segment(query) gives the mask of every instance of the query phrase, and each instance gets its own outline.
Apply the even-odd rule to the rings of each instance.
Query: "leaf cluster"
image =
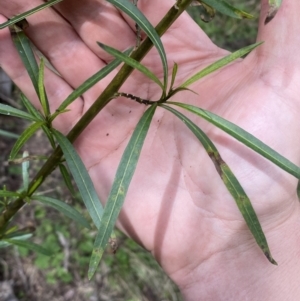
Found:
[[[70,94],[52,114],[44,84],[44,59],[37,63],[29,40],[23,30],[16,24],[32,13],[57,3],[57,0],[48,2],[34,9],[15,17],[0,26],[2,28],[9,25],[12,29],[13,40],[31,80],[41,104],[42,112],[38,111],[23,94],[22,100],[27,112],[0,104],[0,113],[26,119],[33,122],[18,138],[10,154],[10,160],[17,160],[22,163],[23,188],[17,192],[0,190],[0,195],[4,209],[0,218],[0,248],[12,244],[50,255],[47,249],[28,241],[28,229],[17,229],[10,226],[10,220],[25,203],[35,200],[58,210],[84,227],[91,228],[90,223],[78,211],[61,201],[37,194],[36,190],[44,180],[55,168],[59,167],[67,186],[73,194],[71,175],[76,183],[90,217],[98,231],[95,240],[89,267],[88,277],[92,279],[108,243],[115,242],[113,230],[124,201],[144,144],[153,117],[158,106],[177,116],[192,132],[202,145],[215,166],[224,184],[235,201],[247,225],[258,245],[271,263],[276,264],[269,249],[265,235],[249,198],[228,165],[222,158],[217,148],[205,133],[194,123],[173,107],[179,107],[196,115],[219,128],[299,179],[300,175],[300,168],[282,156],[259,140],[236,125],[204,109],[178,102],[169,100],[184,90],[189,90],[189,86],[206,76],[242,57],[260,45],[259,43],[241,49],[217,61],[192,76],[177,87],[174,86],[179,66],[175,63],[172,71],[171,80],[168,84],[169,73],[166,54],[160,37],[172,23],[190,4],[192,0],[178,0],[155,29],[138,8],[128,0],[107,0],[134,20],[145,33],[147,37],[136,50],[131,49],[123,53],[98,41],[98,45],[107,52],[115,57],[115,60],[88,79]],[[102,206],[89,175],[84,165],[72,144],[74,140],[102,109],[114,98],[124,96],[149,107],[138,122],[120,161],[108,199],[104,208]],[[122,63],[122,67],[116,76],[91,107],[66,137],[52,127],[53,119],[67,111],[69,105],[86,91],[118,67]],[[33,179],[29,180],[29,153],[24,153],[22,158],[18,158],[21,148],[33,135],[41,127],[53,149],[53,153]],[[142,73],[161,88],[161,98],[154,100],[143,99],[138,96],[118,91],[134,69]],[[237,18],[252,18],[252,16],[230,5],[226,1],[201,0],[197,1],[212,16],[215,11]],[[162,81],[151,71],[139,62],[153,45],[160,55],[164,74]],[[271,3],[271,7],[278,9],[278,3]]]

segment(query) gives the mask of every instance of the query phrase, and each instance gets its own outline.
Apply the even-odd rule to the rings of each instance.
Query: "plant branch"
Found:
[[[85,114],[82,117],[69,133],[66,137],[73,143],[76,139],[104,107],[113,99],[115,94],[131,74],[134,69],[128,65],[124,65],[107,87]],[[0,229],[4,227],[9,220],[27,203],[23,199],[32,195],[43,182],[46,177],[56,168],[62,157],[62,152],[59,146],[58,146],[36,175],[29,185],[28,190],[24,198],[19,198],[12,203],[0,216]],[[193,0],[178,0],[156,27],[157,32],[161,37],[167,30],[184,11]],[[153,45],[150,39],[146,38],[140,46],[132,53],[131,58],[132,58],[140,62],[150,50]]]

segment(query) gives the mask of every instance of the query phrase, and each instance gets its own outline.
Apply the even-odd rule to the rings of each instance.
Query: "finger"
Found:
[[[120,12],[107,2],[99,0],[89,0],[85,1],[79,0],[65,0],[55,7],[63,16],[70,23],[87,46],[103,60],[106,62],[110,62],[114,58],[98,46],[96,42],[98,41],[122,51],[123,51],[135,45],[135,33],[120,14]]]
[[[28,74],[23,64],[13,43],[8,28],[0,30],[0,64],[3,69],[20,89],[28,99],[30,99],[35,106],[40,109],[41,106]],[[73,90],[62,78],[58,76],[49,69],[45,69],[45,87],[50,104],[50,111],[55,111],[63,99],[65,99]],[[82,109],[82,101],[79,99],[70,106],[70,112],[64,114],[56,120],[54,126],[66,134],[69,131],[75,121],[81,113]],[[2,23],[8,20],[0,15],[0,22]]]
[[[258,41],[264,41],[264,44],[257,49],[256,54],[256,58],[258,59],[258,63],[261,64],[263,73],[268,73],[272,72],[275,76],[274,69],[282,71],[282,74],[288,74],[292,77],[300,65],[300,58],[297,54],[299,50],[300,42],[299,30],[300,28],[299,21],[300,1],[294,0],[284,0],[275,17],[266,24],[266,20],[269,21],[268,15],[270,8],[267,0],[262,0],[262,5],[259,26]]]
[[[51,63],[68,83],[73,87],[78,87],[82,82],[102,68],[105,64],[92,50],[88,48],[67,21],[63,19],[60,15],[51,8],[48,8],[28,17],[29,26],[26,33],[41,52],[48,58]],[[13,1],[5,0],[0,10],[7,17],[23,12],[33,7],[39,6],[42,2],[38,0],[26,1]]]
[[[172,46],[169,50],[167,46],[166,48],[167,52],[175,48],[184,46],[185,49],[193,49],[198,52],[198,56],[206,52],[216,51],[218,48],[214,45],[210,39],[198,25],[193,20],[185,11],[175,22],[162,38],[169,42],[169,38],[172,39]],[[156,26],[162,19],[165,15],[176,3],[174,0],[163,0],[165,1],[155,0],[150,1],[144,0],[139,0],[137,4],[138,9],[143,13],[153,26]],[[122,12],[123,16],[131,27],[133,31],[136,31],[136,23],[127,15]]]

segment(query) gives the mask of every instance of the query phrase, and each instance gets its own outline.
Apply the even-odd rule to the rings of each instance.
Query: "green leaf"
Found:
[[[172,76],[170,90],[172,90],[172,88],[173,88],[177,73],[178,69],[178,67],[177,63],[174,63],[173,69],[172,72]]]
[[[2,240],[0,240],[0,249],[5,248],[11,245],[11,244]]]
[[[50,0],[45,3],[34,8],[16,16],[15,16],[4,23],[0,24],[0,29],[2,29],[8,26],[9,26],[13,25],[29,16],[30,15],[35,13],[43,9],[54,5],[62,1],[63,0]]]
[[[15,237],[14,240],[26,240],[30,238],[31,236],[32,238],[32,234],[30,233],[31,234],[26,234],[21,236]],[[0,240],[0,249],[3,248],[5,248],[11,245],[12,244],[8,242],[3,240]]]
[[[22,170],[23,186],[25,191],[27,191],[29,186],[29,160],[27,160],[22,162]],[[23,154],[23,158],[25,158],[29,156],[29,153],[26,151],[24,151]]]
[[[264,23],[267,24],[274,18],[278,11],[282,3],[282,0],[269,0],[269,9],[267,15],[267,16]]]
[[[45,90],[44,83],[44,60],[45,59],[41,58],[38,76],[38,88],[39,94],[38,92],[40,102],[42,106],[45,117],[50,115],[50,111],[49,104]]]
[[[200,128],[184,115],[173,108],[167,105],[161,104],[158,105],[169,111],[179,118],[183,123],[187,125],[187,127],[191,130],[201,143],[207,152],[208,154],[216,152],[218,152],[216,148],[209,138],[207,136]]]
[[[201,3],[202,2],[212,7],[217,11],[218,11],[223,14],[231,17],[240,19],[245,18],[251,19],[255,18],[254,16],[239,9],[234,7],[225,1],[221,0],[197,0]]]
[[[250,148],[269,160],[281,168],[294,176],[300,180],[300,168],[296,165],[265,144],[251,134],[247,132],[238,126],[232,123],[213,113],[197,107],[190,105],[182,103],[172,102],[168,102],[168,104],[176,105],[185,109],[201,117],[219,128]]]
[[[17,117],[25,119],[32,121],[39,121],[37,118],[27,113],[10,106],[6,105],[0,103],[0,114]]]
[[[19,137],[19,135],[6,131],[2,130],[0,130],[0,136],[1,136],[14,139],[18,139]]]
[[[107,203],[106,203],[97,236],[95,240],[94,247],[90,262],[88,274],[88,279],[92,278],[97,268],[102,256],[119,214],[126,196],[128,188],[137,165],[141,150],[153,117],[156,107],[156,104],[150,107],[143,115],[138,123],[126,148],[121,158]]]
[[[260,224],[255,212],[249,199],[242,187],[228,166],[227,166],[223,160],[220,165],[222,178],[223,181],[229,191],[234,198],[238,207],[244,218],[257,243],[259,247],[260,247],[267,258],[271,263],[277,265],[276,261],[272,257],[267,241]]]
[[[44,118],[41,114],[32,104],[26,97],[25,95],[21,93],[21,96],[22,102],[24,105],[29,114],[33,116],[35,118],[36,122],[37,120],[42,121],[44,120]]]
[[[259,42],[249,46],[247,46],[237,51],[232,53],[217,61],[197,73],[180,85],[180,87],[186,87],[197,81],[202,78],[227,65],[250,52],[257,47],[263,43]]]
[[[44,123],[43,121],[39,121],[37,122],[32,124],[27,128],[25,130],[20,136],[14,145],[11,151],[9,158],[11,160],[15,159],[15,158],[22,147],[28,140]]]
[[[81,159],[77,153],[73,146],[68,139],[59,132],[53,129],[52,130],[62,150],[70,171],[76,183],[82,198],[89,213],[93,221],[97,228],[101,227],[100,226],[100,222],[103,211],[103,208],[96,192],[92,181]]]
[[[160,106],[164,108],[171,112],[179,118],[191,130],[201,143],[205,149],[207,153],[213,162],[218,172],[226,187],[234,199],[249,229],[253,235],[258,245],[262,250],[265,255],[271,263],[276,264],[276,263],[272,257],[266,238],[250,200],[242,187],[237,179],[228,166],[221,157],[217,149],[213,143],[203,131],[194,123],[192,121],[176,110],[170,107],[165,105]]]
[[[80,224],[86,228],[91,229],[89,222],[75,209],[63,202],[49,197],[37,195],[33,195],[31,198],[34,200],[37,200],[59,211],[76,222]]]
[[[20,193],[11,191],[1,190],[0,191],[0,197],[19,197],[20,195]]]
[[[12,220],[5,222],[3,226],[2,228],[1,226],[0,232],[0,236],[2,240],[3,236],[8,234],[12,232],[17,230],[18,228],[18,226],[14,225],[15,226],[11,226],[11,224]]]
[[[100,47],[110,54],[126,63],[127,64],[143,73],[145,75],[156,83],[164,90],[164,88],[162,84],[155,74],[154,74],[147,68],[137,61],[125,55],[121,52],[113,48],[103,44],[99,42],[97,42]]]
[[[197,95],[199,95],[196,92],[188,88],[184,87],[180,87],[170,90],[167,98],[166,101],[172,97],[176,94],[181,91],[188,91],[193,93]]]
[[[168,67],[166,55],[163,45],[160,38],[155,29],[147,19],[136,6],[127,0],[106,0],[111,3],[125,13],[135,21],[141,29],[145,32],[152,42],[158,51],[161,58],[164,72],[164,91],[166,90],[168,82]]]
[[[20,31],[12,33],[12,38],[15,45],[22,61],[29,75],[34,87],[37,94],[39,96],[38,79],[39,69],[34,54],[32,50],[30,41],[27,37],[23,31]]]
[[[69,190],[73,197],[75,195],[75,191],[71,180],[71,177],[67,169],[64,164],[59,164],[59,168],[62,176],[64,180],[65,184]]]
[[[26,97],[25,95],[21,94],[21,97],[22,101],[28,112],[30,114],[37,120],[46,122],[45,118],[44,117],[31,103]],[[52,134],[47,125],[42,125],[41,127],[43,131],[47,137],[53,149],[54,148],[56,147],[55,142]]]
[[[45,121],[46,123],[46,121],[44,117],[32,104],[27,98],[24,94],[21,94],[21,98],[24,105],[29,114],[30,114],[37,119],[35,120]],[[54,148],[56,147],[55,142],[52,134],[47,125],[42,125],[42,127],[41,127],[43,131],[47,137],[53,149]]]
[[[282,0],[269,0],[268,3],[269,1],[269,6],[272,7],[272,6],[278,8],[281,6],[282,2]]]
[[[88,79],[70,94],[62,103],[56,111],[52,116],[52,120],[60,113],[64,111],[70,104],[102,79],[104,78],[117,67],[121,64],[122,60],[116,59],[110,63],[103,68]],[[124,52],[125,55],[127,55],[132,51],[132,47]]]
[[[52,256],[53,254],[48,249],[44,248],[41,246],[31,242],[27,241],[20,240],[14,239],[5,239],[3,240],[11,244],[28,249],[41,254],[44,255],[48,256]]]
[[[49,129],[47,125],[44,125],[41,127],[48,139],[53,149],[56,147],[55,141],[52,133],[50,129]]]
[[[269,1],[269,6],[274,6],[279,8],[281,6],[282,2],[282,0],[269,0],[268,3]]]
[[[35,227],[31,226],[29,226],[18,230],[18,227],[15,228],[15,227],[10,228],[7,232],[6,230],[4,237],[3,235],[3,239],[21,239],[25,236],[26,237],[28,237],[28,234],[32,234],[35,230]]]
[[[25,95],[21,94],[21,98],[23,103],[27,110],[29,114],[30,114],[37,119],[36,120],[47,122],[46,121],[44,117],[31,103],[26,97]],[[52,134],[46,124],[44,125],[40,126],[47,137],[53,149],[54,148],[56,147],[55,142]]]
[[[214,8],[208,5],[201,1],[200,2],[199,0],[197,5],[197,1],[193,1],[191,5],[193,6],[197,6],[197,14],[201,19],[202,21],[207,23],[213,20],[214,16],[215,18],[216,11]]]

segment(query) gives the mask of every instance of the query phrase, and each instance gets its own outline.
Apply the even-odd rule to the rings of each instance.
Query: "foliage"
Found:
[[[0,113],[29,120],[32,124],[18,137],[9,159],[22,165],[23,187],[17,191],[7,191],[4,186],[0,191],[0,246],[6,247],[10,245],[20,246],[44,254],[37,257],[35,264],[41,268],[50,269],[54,266],[58,267],[63,258],[59,250],[58,238],[53,233],[54,229],[62,236],[69,236],[63,226],[45,220],[43,226],[36,231],[46,234],[40,246],[27,240],[27,234],[32,234],[32,229],[18,229],[12,225],[11,218],[26,204],[36,201],[60,210],[67,217],[89,229],[90,223],[78,211],[59,200],[38,195],[37,189],[55,168],[59,167],[65,181],[73,194],[72,179],[74,179],[90,217],[94,224],[95,232],[93,238],[89,235],[83,235],[88,245],[75,244],[76,253],[72,255],[77,260],[89,265],[88,277],[92,279],[108,244],[116,239],[113,230],[123,203],[143,147],[156,107],[160,106],[174,114],[187,125],[199,140],[211,158],[224,184],[233,197],[250,230],[262,251],[271,263],[276,264],[269,249],[265,235],[249,199],[237,179],[222,159],[217,149],[207,135],[190,120],[173,107],[178,106],[197,115],[221,129],[299,179],[300,175],[300,168],[242,129],[214,114],[205,110],[180,103],[170,102],[171,98],[175,95],[180,99],[180,92],[188,89],[189,85],[249,53],[261,44],[254,44],[241,49],[212,64],[191,77],[177,87],[174,86],[178,68],[176,62],[172,70],[168,70],[165,49],[160,38],[172,23],[191,4],[191,0],[178,0],[155,29],[138,8],[126,0],[107,0],[132,18],[148,36],[134,51],[124,53],[98,42],[100,47],[115,57],[114,61],[95,74],[69,95],[55,112],[50,112],[47,94],[44,87],[44,61],[37,62],[26,34],[15,23],[19,22],[27,16],[49,5],[54,5],[59,1],[50,1],[46,4],[14,18],[0,26],[11,26],[13,39],[34,86],[42,108],[42,113],[36,110],[23,95],[22,100],[27,112],[0,104]],[[142,116],[134,131],[121,159],[105,208],[103,209],[89,175],[72,143],[96,116],[110,101],[119,96],[123,96],[149,107]],[[76,98],[103,78],[121,63],[124,63],[115,77],[66,137],[52,128],[52,124],[57,116],[64,113]],[[42,129],[48,139],[53,151],[45,163],[30,181],[28,155],[19,156],[22,147],[38,129]],[[137,96],[120,92],[120,88],[134,69],[141,72],[161,88],[161,97],[155,101],[141,98]],[[251,15],[223,1],[198,1],[201,5],[199,9],[205,13],[212,20],[216,12],[237,18],[251,18]],[[154,44],[160,56],[164,73],[162,81],[140,62]],[[56,268],[54,273],[49,273],[49,282],[58,279],[65,282],[72,282],[72,277],[63,269]],[[125,251],[119,251],[117,255],[124,270],[129,267],[128,256]],[[280,3],[270,1],[270,13],[266,22],[274,17]],[[236,32],[231,39],[225,36],[223,41],[219,41],[223,46],[239,39]],[[216,18],[210,22],[225,22],[227,26],[232,26],[230,19],[220,19]],[[85,253],[91,251],[91,239],[95,239],[91,258]],[[242,9],[257,5],[248,1]],[[43,256],[50,251],[57,254],[48,258]],[[200,22],[197,16],[198,8],[190,13]],[[172,74],[171,85],[168,84],[168,73]],[[256,29],[250,24],[249,31]],[[233,46],[240,47],[240,41]],[[209,34],[210,23],[206,27]],[[212,33],[221,36],[218,32]],[[64,165],[66,161],[68,168]]]

